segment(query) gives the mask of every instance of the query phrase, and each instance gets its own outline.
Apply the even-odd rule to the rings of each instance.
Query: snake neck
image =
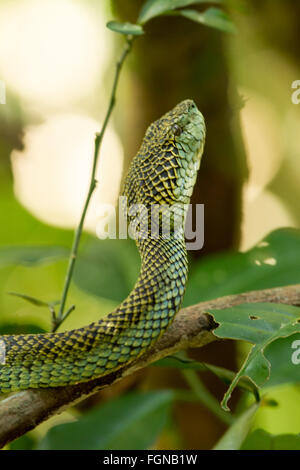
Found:
[[[187,277],[188,268],[186,251],[184,239],[180,239],[171,236],[167,239],[150,237],[145,240],[138,240],[137,243],[141,258],[141,268],[139,277],[133,289],[127,298],[107,317],[113,319],[118,319],[123,323],[125,329],[127,323],[136,325],[145,321],[155,322],[151,324],[152,331],[151,338],[155,338],[164,331],[173,319],[181,304],[183,299]]]

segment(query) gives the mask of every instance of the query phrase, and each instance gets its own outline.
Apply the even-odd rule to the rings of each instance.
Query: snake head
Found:
[[[180,103],[149,126],[144,137],[140,150],[133,160],[126,179],[124,195],[129,196],[129,202],[148,205],[155,204],[168,204],[181,203],[188,204],[193,190],[199,168],[205,140],[205,124],[203,116],[193,101],[188,99]]]

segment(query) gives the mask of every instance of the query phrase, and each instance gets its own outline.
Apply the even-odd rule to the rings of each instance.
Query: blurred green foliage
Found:
[[[138,251],[133,240],[129,239],[120,240],[108,239],[100,241],[89,236],[83,247],[75,269],[74,280],[77,286],[84,291],[97,297],[107,298],[117,302],[122,301],[130,292],[138,276],[140,263]]]
[[[196,303],[202,300],[208,300],[226,295],[242,293],[248,291],[276,287],[300,282],[300,230],[285,228],[274,231],[245,253],[229,252],[209,256],[193,264],[190,273],[184,304],[188,305]]]
[[[300,435],[285,434],[279,435],[272,435],[262,429],[258,429],[253,432],[249,434],[243,443],[241,449],[244,450],[300,450]]]
[[[164,428],[170,416],[171,406],[174,396],[171,390],[129,393],[121,397],[108,402],[79,418],[76,423],[67,423],[52,428],[38,445],[38,449],[74,449],[104,449],[108,450],[119,449],[144,449],[152,446]]]
[[[17,202],[14,196],[9,172],[5,166],[1,170],[0,195],[1,199],[0,264],[0,334],[48,331],[50,323],[50,315],[37,309],[20,298],[8,296],[8,292],[13,291],[29,297],[42,299],[42,303],[58,298],[64,281],[67,249],[71,244],[72,232],[46,225],[35,218]],[[22,437],[10,445],[10,449],[141,449],[153,447],[172,419],[176,396],[173,390],[163,390],[144,392],[137,390],[105,402],[86,412],[77,410],[73,422],[64,423],[50,428],[44,436],[34,432]],[[192,263],[185,299],[185,306],[205,300],[246,291],[300,283],[300,231],[290,229],[282,229],[270,233],[261,243],[244,253],[229,252],[213,255]],[[103,315],[114,305],[124,299],[133,286],[139,270],[139,257],[132,240],[113,240],[99,241],[88,235],[84,235],[70,296],[78,308],[64,324],[65,328],[82,325]],[[240,310],[235,320],[236,309],[227,310],[228,322],[225,337],[240,339],[252,342],[259,353],[254,360],[243,351],[241,360],[243,372],[260,386],[260,393],[272,395],[273,387],[294,383],[299,397],[299,367],[291,362],[291,342],[299,336],[288,321],[289,331],[281,331],[288,314],[299,310],[281,306],[275,312],[282,314],[282,322],[274,324],[274,318],[270,318],[270,312],[274,313],[270,306],[248,306],[241,309],[248,319],[246,325],[241,321]],[[274,435],[260,429],[248,434],[262,405],[267,406],[272,402],[263,399],[261,403],[253,403],[251,388],[244,383],[246,390],[238,412],[234,417],[234,421],[215,448],[238,449],[300,449],[299,435]],[[195,10],[177,10],[193,4],[220,4],[224,2],[194,0],[148,0],[144,4],[137,22],[143,24],[159,15],[180,15],[197,22],[228,32],[235,31],[232,21],[224,10],[214,7],[208,8],[201,13]],[[111,29],[122,34],[141,34],[143,30],[139,24],[116,23],[108,25]],[[233,372],[211,366],[211,371],[227,382],[232,379]],[[187,359],[185,369],[201,369],[210,367]],[[159,363],[158,367],[179,367],[171,360]],[[263,379],[267,378],[269,367],[271,372],[268,381],[256,380],[258,373],[265,372]],[[217,320],[224,328],[224,316],[214,313]],[[262,343],[267,329],[273,340]],[[253,314],[261,319],[252,321],[248,316]],[[289,337],[281,338],[281,332],[287,333]]]

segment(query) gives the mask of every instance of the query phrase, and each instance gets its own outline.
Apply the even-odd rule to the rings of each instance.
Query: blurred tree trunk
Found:
[[[148,124],[159,117],[180,101],[187,98],[193,98],[206,119],[207,131],[207,138],[203,160],[192,202],[205,203],[205,246],[201,254],[223,250],[238,246],[240,235],[241,205],[241,188],[247,173],[243,147],[239,138],[238,110],[229,102],[228,87],[228,66],[224,49],[225,34],[182,18],[172,17],[156,18],[146,25],[146,34],[137,40],[134,46],[134,66],[131,71],[130,82],[127,89],[126,106],[122,112],[127,118],[123,132],[126,155],[130,158],[135,152]],[[114,0],[113,4],[120,19],[135,22],[142,1],[133,2]],[[236,92],[231,83],[231,93]],[[195,257],[201,253],[190,253]]]
[[[152,20],[145,28],[147,34],[137,40],[134,46],[133,57],[134,65],[131,70],[121,112],[124,124],[122,132],[126,155],[130,158],[135,153],[148,124],[159,117],[183,99],[193,98],[206,119],[207,131],[207,138],[203,160],[193,197],[192,203],[205,203],[205,247],[199,252],[189,252],[193,259],[208,253],[237,248],[240,236],[241,206],[241,197],[242,185],[247,173],[245,158],[239,127],[238,109],[234,110],[229,101],[228,65],[224,48],[225,34],[181,18],[163,17]],[[176,416],[183,438],[183,445],[187,448],[210,448],[224,431],[224,426],[203,407],[189,404],[177,406]],[[216,344],[201,353],[201,360],[204,356],[209,361],[235,370],[235,344],[229,341],[220,345]],[[142,1],[113,0],[114,14],[122,21],[136,21]],[[178,386],[182,385],[182,380],[179,374],[171,371],[167,374],[157,370],[151,370],[150,375],[153,384],[173,385]],[[221,399],[224,388],[213,377],[203,377],[208,387]],[[200,359],[200,353],[193,350],[193,356]],[[231,93],[235,92],[231,83]]]

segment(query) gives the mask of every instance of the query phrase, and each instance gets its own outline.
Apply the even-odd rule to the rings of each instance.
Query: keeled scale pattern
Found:
[[[106,318],[83,328],[54,334],[16,335],[3,337],[6,345],[6,364],[0,367],[1,392],[32,388],[55,386],[76,383],[106,374],[138,356],[154,342],[167,327],[179,308],[185,287],[187,271],[187,263],[183,241],[179,245],[177,240],[147,240],[147,248],[141,269],[141,274],[132,292],[122,304]]]
[[[0,392],[7,392],[31,388],[51,387],[77,383],[104,375],[135,359],[152,345],[166,329],[173,319],[181,304],[184,293],[187,276],[187,261],[183,230],[180,238],[171,233],[167,239],[163,236],[152,236],[148,227],[147,238],[140,237],[136,242],[142,259],[140,275],[133,290],[117,309],[106,317],[85,327],[61,333],[54,333],[30,335],[7,335],[0,337],[1,353],[0,372]],[[180,205],[188,202],[196,177],[204,142],[205,130],[203,117],[191,100],[186,100],[149,127],[140,150],[134,159],[125,182],[124,193],[128,198],[128,204],[144,204],[148,210],[154,204],[163,205],[180,204],[176,213],[179,217],[183,210]]]

